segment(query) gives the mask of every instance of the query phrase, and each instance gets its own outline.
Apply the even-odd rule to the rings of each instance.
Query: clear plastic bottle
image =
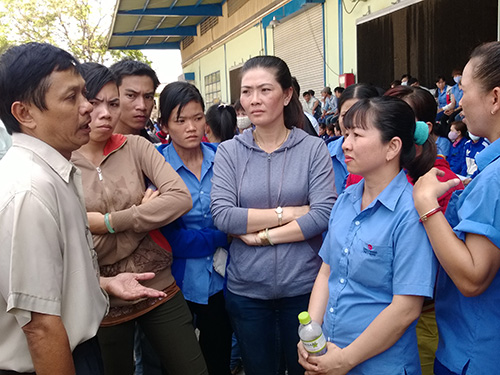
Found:
[[[326,340],[324,336],[320,325],[316,322],[312,320],[308,312],[307,311],[299,313],[298,317],[300,324],[298,331],[299,336],[305,348],[310,355],[319,356],[324,355],[327,351]]]

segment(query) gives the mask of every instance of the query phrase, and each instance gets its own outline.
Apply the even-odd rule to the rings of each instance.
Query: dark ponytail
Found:
[[[236,110],[231,106],[222,104],[220,105],[215,104],[210,107],[207,111],[205,117],[207,123],[215,137],[222,142],[229,139],[232,139],[235,133],[237,121]]]
[[[435,120],[437,109],[437,103],[430,92],[422,88],[409,86],[398,86],[388,90],[385,95],[399,98],[408,103],[413,110],[417,120],[432,124],[433,129],[432,133],[438,135]],[[437,153],[437,148],[433,139],[429,137],[422,146],[422,152],[409,163],[412,166],[407,169],[413,171],[409,174],[413,184],[423,175],[429,171],[435,164]]]

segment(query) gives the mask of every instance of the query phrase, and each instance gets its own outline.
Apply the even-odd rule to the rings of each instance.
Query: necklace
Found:
[[[273,151],[274,151],[278,149],[283,145],[287,138],[289,133],[289,129],[287,128],[286,127],[285,135],[283,139],[280,144],[275,147]],[[264,149],[258,139],[257,135],[257,131],[254,131],[253,133],[255,142],[256,142],[259,147],[263,150],[265,150]]]

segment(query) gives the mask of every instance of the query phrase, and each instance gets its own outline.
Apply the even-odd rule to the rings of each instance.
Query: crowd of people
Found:
[[[464,69],[452,73],[456,86],[448,87],[440,75],[433,93],[406,74],[387,91],[361,83],[344,88],[323,88],[319,101],[312,90],[303,92],[284,61],[274,56],[254,56],[242,66],[240,99],[233,105],[215,104],[206,109],[200,90],[188,82],[171,82],[160,92],[158,121],[150,121],[159,80],[148,64],[126,59],[107,67],[94,63],[79,63],[71,54],[49,44],[31,43],[12,47],[0,56],[0,118],[11,137],[5,137],[5,155],[0,154],[0,333],[0,375],[15,374],[140,375],[235,374],[240,356],[246,375],[395,374],[498,374],[494,358],[499,346],[500,258],[500,207],[496,187],[500,181],[500,41],[478,45]],[[304,310],[321,325],[327,341],[327,352],[320,356],[310,355],[298,338],[298,314]]]

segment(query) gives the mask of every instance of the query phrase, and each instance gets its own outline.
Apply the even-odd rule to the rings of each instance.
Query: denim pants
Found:
[[[288,370],[288,375],[304,374],[304,369],[298,364],[297,345],[299,340],[298,331],[298,313],[307,310],[310,294],[269,300],[260,300],[237,295],[227,291],[226,298],[226,307],[230,317],[232,325],[239,343],[246,375],[269,375],[284,374],[284,370]]]

